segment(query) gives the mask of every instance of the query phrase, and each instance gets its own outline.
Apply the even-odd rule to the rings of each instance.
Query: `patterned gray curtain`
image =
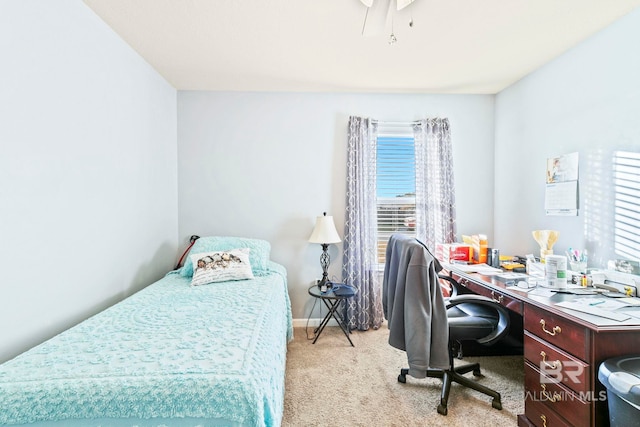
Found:
[[[377,126],[371,119],[356,117],[349,118],[347,165],[347,192],[343,257],[343,280],[348,284],[355,286],[359,292],[347,302],[347,324],[350,329],[367,330],[371,327],[378,329],[384,320],[381,297],[381,286],[377,269],[377,241],[376,230],[377,226],[376,199],[376,164]]]
[[[414,130],[416,170],[416,236],[426,244],[428,248],[435,250],[435,242],[450,243],[456,241],[455,189],[454,181],[453,159],[449,119],[436,118],[421,120],[414,125]]]

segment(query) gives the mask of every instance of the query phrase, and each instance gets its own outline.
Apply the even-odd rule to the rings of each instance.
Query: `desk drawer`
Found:
[[[540,402],[532,401],[527,401],[525,404],[525,414],[529,422],[534,424],[537,427],[576,427],[570,425],[563,418]]]
[[[556,383],[541,374],[539,370],[526,361],[525,366],[525,409],[532,403],[537,403],[560,415],[563,418],[571,425],[576,426],[587,426],[591,424],[591,408],[592,404],[581,399],[578,394],[558,383]]]
[[[581,360],[549,344],[545,341],[525,331],[524,336],[524,355],[527,360],[547,375],[560,380],[562,384],[579,393],[587,393],[590,388],[590,372],[589,365]]]
[[[563,350],[583,360],[589,360],[588,338],[589,332],[587,328],[572,322],[566,319],[528,304],[524,308],[524,329]]]
[[[523,314],[523,303],[505,294],[498,290],[491,289],[486,286],[465,278],[457,278],[460,284],[464,286],[474,293],[485,296],[500,304],[508,309],[521,315]]]

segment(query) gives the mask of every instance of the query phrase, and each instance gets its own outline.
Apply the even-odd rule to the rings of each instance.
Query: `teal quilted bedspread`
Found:
[[[0,425],[23,424],[42,421],[112,418],[149,419],[212,418],[249,426],[279,426],[282,420],[284,393],[284,378],[287,342],[293,337],[291,311],[284,267],[269,262],[270,274],[250,280],[225,282],[195,287],[188,286],[190,279],[177,274],[171,274],[121,302],[0,366]]]

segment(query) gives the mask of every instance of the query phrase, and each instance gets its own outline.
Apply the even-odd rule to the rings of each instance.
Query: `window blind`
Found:
[[[379,126],[377,141],[377,223],[378,245],[378,259],[380,263],[384,263],[387,243],[392,233],[400,233],[415,237],[415,220],[416,216],[415,193],[415,154],[413,132],[410,124],[389,127]]]
[[[634,260],[640,260],[640,153],[626,152],[619,151],[615,153],[613,166],[614,170],[615,214],[615,254]]]

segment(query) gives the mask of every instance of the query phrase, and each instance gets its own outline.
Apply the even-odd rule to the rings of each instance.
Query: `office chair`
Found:
[[[448,298],[457,296],[460,291],[460,284],[454,279],[450,276],[442,274],[438,274],[438,278],[441,283],[441,289],[446,288],[447,292],[445,299]]]
[[[484,345],[491,345],[499,341],[509,331],[509,315],[506,309],[491,299],[478,295],[460,293],[460,285],[451,277],[438,274],[438,279],[448,282],[452,287],[451,297],[444,299],[449,335],[448,347],[449,363],[449,369],[427,369],[426,376],[439,378],[443,380],[440,403],[437,408],[438,414],[447,415],[448,399],[452,383],[455,382],[485,394],[492,397],[492,408],[502,409],[500,393],[474,381],[463,375],[472,371],[474,376],[481,376],[479,363],[468,364],[461,366],[454,366],[454,357],[462,358],[461,343],[465,341],[475,341]],[[418,242],[428,254],[427,258],[432,258],[437,270],[441,269],[439,262],[435,259],[424,245]],[[406,379],[409,369],[402,369],[397,380],[402,383],[406,383]],[[441,292],[439,282],[435,289]],[[385,267],[392,261],[388,258]],[[389,249],[386,256],[391,257]],[[397,266],[391,266],[393,270]]]

